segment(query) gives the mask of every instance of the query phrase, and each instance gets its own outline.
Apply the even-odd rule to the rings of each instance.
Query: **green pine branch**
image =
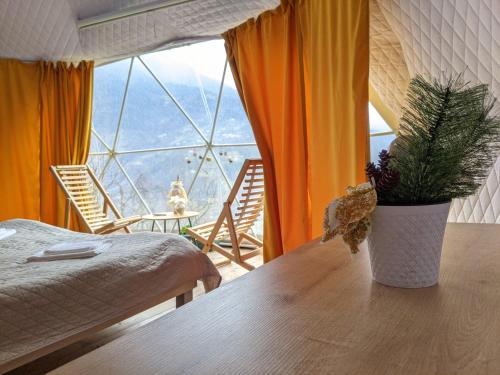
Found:
[[[400,182],[391,195],[391,201],[403,203],[432,203],[448,201],[453,198],[464,197],[473,194],[481,185],[500,150],[500,118],[491,114],[495,101],[484,84],[472,85],[464,83],[462,75],[447,79],[443,84],[436,79],[428,81],[421,76],[416,76],[410,83],[407,96],[407,107],[403,109],[399,134],[391,149],[391,167],[400,173]]]

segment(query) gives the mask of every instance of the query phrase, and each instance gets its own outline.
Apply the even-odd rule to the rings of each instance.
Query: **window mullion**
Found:
[[[205,151],[199,166],[198,167],[196,171],[192,181],[188,189],[187,193],[188,197],[192,190],[194,186],[203,165],[205,163],[206,157],[208,153],[208,147],[206,147]]]
[[[213,151],[212,147],[210,147],[209,150],[213,156],[214,159],[218,167],[221,172],[226,183],[230,190],[232,187],[232,185],[227,175],[218,158],[214,152]]]
[[[385,136],[390,135],[395,135],[395,132],[393,131],[386,131],[388,132],[384,132],[374,133],[370,134],[370,138],[371,137]]]
[[[227,67],[228,63],[227,58],[226,59],[221,80],[221,82],[218,94],[216,106],[213,120],[211,132],[209,141],[210,145],[212,145],[216,127],[219,112],[220,104],[222,96],[226,74]]]
[[[196,132],[197,132],[207,145],[210,143],[201,130],[194,121],[184,109],[174,96],[152,71],[147,64],[141,59],[140,55],[138,58],[151,75],[160,86],[167,95],[177,107],[185,117],[192,126]]]
[[[103,139],[98,133],[92,125],[91,130],[91,131],[106,149],[107,149],[108,153],[112,153],[112,151],[111,147],[107,145],[107,144]]]
[[[257,146],[257,144],[255,143],[239,143],[237,144],[212,144],[213,147],[248,147]]]
[[[130,81],[133,64],[135,57],[133,57],[130,62],[127,79],[124,93],[119,115],[118,122],[115,134],[115,136],[111,152],[114,153],[116,149],[117,144],[121,127],[123,113],[128,93],[129,83]]]
[[[141,149],[122,151],[116,151],[115,154],[120,155],[130,154],[145,153],[155,152],[170,151],[189,149],[204,148],[207,146],[205,145],[191,145],[187,146],[178,146],[147,149]]]
[[[108,155],[108,157],[105,163],[103,168],[99,175],[99,180],[103,180],[105,172],[110,164],[112,157],[113,159],[112,155]]]

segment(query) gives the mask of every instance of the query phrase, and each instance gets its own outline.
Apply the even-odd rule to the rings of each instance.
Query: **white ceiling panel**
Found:
[[[279,5],[279,0],[192,0],[168,7],[80,29],[76,26],[78,20],[118,11],[146,4],[159,4],[163,2],[155,0],[0,0],[0,57],[27,60],[61,60],[78,61],[84,59],[90,59],[102,62],[149,51],[176,41],[215,36],[245,21]]]
[[[78,60],[84,57],[81,47],[73,10],[65,0],[0,0],[0,57],[27,60],[55,60],[59,59],[70,60]]]

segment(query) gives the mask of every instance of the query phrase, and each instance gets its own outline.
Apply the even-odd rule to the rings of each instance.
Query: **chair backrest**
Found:
[[[237,198],[239,205],[233,213],[234,224],[236,232],[246,232],[252,227],[258,219],[264,207],[264,177],[263,164],[261,159],[246,159],[232,189],[228,197],[227,203],[231,205]]]
[[[213,226],[209,222],[204,229],[202,225],[197,227],[199,234],[204,235],[210,234],[208,242],[211,243],[215,240],[227,239],[231,234],[233,227],[235,234],[246,233],[255,223],[263,209],[264,203],[264,177],[263,164],[261,159],[246,159],[223,206],[223,209],[216,222]],[[236,205],[236,210],[231,207]]]
[[[107,208],[110,207],[117,218],[123,218],[112,202],[110,198],[93,172],[87,165],[61,165],[59,166],[51,166],[51,170],[67,199],[67,215],[69,205],[74,208],[77,214],[87,228],[89,232],[93,233],[100,228],[114,221],[109,219],[107,213]],[[97,191],[102,197],[103,205],[101,205],[97,195]]]

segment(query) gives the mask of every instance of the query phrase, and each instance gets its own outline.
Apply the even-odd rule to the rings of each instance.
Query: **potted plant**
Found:
[[[462,74],[448,79],[443,83],[435,79],[427,80],[417,75],[410,83],[407,96],[407,105],[403,110],[399,132],[388,151],[384,150],[380,153],[378,164],[369,163],[365,171],[377,192],[377,205],[371,215],[371,228],[367,238],[373,276],[374,280],[386,285],[408,288],[428,287],[438,283],[442,244],[451,200],[471,195],[480,187],[499,151],[500,137],[500,119],[491,114],[495,101],[484,84],[472,85],[463,81]]]
[[[180,229],[180,235],[182,236],[191,242],[201,250],[202,250],[204,245],[188,234],[187,230],[193,226],[191,224],[187,224]]]

